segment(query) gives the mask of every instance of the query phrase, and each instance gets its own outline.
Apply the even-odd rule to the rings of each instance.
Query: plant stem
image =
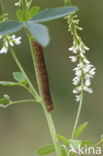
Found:
[[[12,47],[10,46],[9,45],[10,51],[12,55],[20,70],[23,74],[28,82],[29,85],[33,92],[33,94],[37,101],[40,99],[40,98],[38,94],[33,86],[30,81],[24,70],[21,65]]]
[[[36,100],[32,99],[27,99],[29,100],[24,100],[14,101],[10,101],[10,103],[5,105],[1,104],[3,105],[0,104],[0,107],[5,108],[15,104],[25,103],[36,102],[38,102]]]
[[[76,129],[78,124],[81,111],[83,102],[83,90],[81,90],[80,99],[79,107],[78,110],[75,122],[72,135],[72,139],[74,137],[74,133]],[[83,79],[81,84],[82,86],[83,83]]]
[[[36,102],[36,100],[32,99],[29,99],[25,100],[13,101],[10,103],[10,105],[15,104],[25,103]]]
[[[47,110],[45,101],[44,101],[41,88],[39,75],[38,74],[38,70],[36,64],[35,53],[35,49],[33,48],[32,41],[32,35],[31,37],[28,33],[29,42],[32,56],[34,67],[36,75],[38,87],[41,99],[41,104],[44,111],[45,115],[48,125],[52,139],[55,146],[57,155],[59,156],[63,156],[62,153],[60,145],[58,139],[56,137],[56,132],[53,121],[51,114],[48,110]]]

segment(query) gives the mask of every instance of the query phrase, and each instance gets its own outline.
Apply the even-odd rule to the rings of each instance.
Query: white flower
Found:
[[[93,93],[93,90],[92,89],[87,87],[88,86],[85,86],[83,87],[84,91],[85,91],[89,93]]]
[[[84,58],[84,54],[82,53],[80,53],[81,57]]]
[[[7,53],[8,49],[9,44],[10,46],[14,46],[16,44],[17,45],[21,44],[21,37],[17,37],[17,39],[15,35],[10,36],[12,35],[6,35],[4,39],[3,37],[2,39],[4,43],[2,49],[0,51],[1,54],[6,53]]]
[[[5,53],[6,54],[8,50],[8,48],[7,47],[3,47],[0,51],[0,55],[1,54]]]
[[[68,58],[70,58],[72,62],[76,62],[77,61],[77,57],[75,56],[71,56]]]
[[[76,89],[74,89],[73,92],[75,94],[79,93],[80,92]]]
[[[73,90],[74,95],[75,94],[79,93],[82,89],[82,87],[81,86],[77,87],[77,88]]]
[[[18,6],[19,6],[19,2],[17,2],[13,5]]]
[[[79,66],[77,67],[83,68],[84,66],[83,62],[80,63],[76,65]]]
[[[78,46],[74,47],[76,46],[73,46],[67,50],[72,51],[72,53],[77,54],[78,52]]]
[[[0,34],[0,39],[2,39],[2,36]]]
[[[86,86],[90,86],[91,84],[91,83],[90,79],[86,79],[85,84]]]
[[[94,65],[89,64],[87,65],[83,68],[83,70],[86,74],[93,66]]]
[[[79,83],[80,79],[80,77],[76,77],[72,80],[74,85],[77,85]]]
[[[72,47],[68,48],[69,51],[73,51],[74,49],[74,47]]]
[[[95,73],[96,68],[92,68],[89,72],[89,74],[94,75],[95,75],[96,71]]]
[[[79,96],[77,95],[76,94],[76,99],[75,99],[78,103],[80,100],[80,94]]]
[[[84,62],[87,64],[91,64],[89,63],[91,62],[86,59],[84,59]]]
[[[13,42],[11,41],[8,43],[12,46],[14,46]]]
[[[82,75],[82,70],[78,69],[80,70],[76,70],[75,75],[80,76]]]
[[[14,43],[18,45],[21,44],[21,38],[23,37],[16,37],[18,38],[14,38],[13,41],[16,42]]]
[[[84,46],[84,49],[88,51],[91,50],[86,46]]]
[[[8,43],[7,40],[4,44],[4,47],[8,48]]]
[[[85,79],[89,79],[94,77],[93,76],[87,73],[85,75]]]

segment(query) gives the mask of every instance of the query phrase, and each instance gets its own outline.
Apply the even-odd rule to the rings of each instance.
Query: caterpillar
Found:
[[[42,93],[43,98],[46,104],[46,106],[48,110],[49,111],[50,111],[54,108],[53,105],[53,104],[50,92],[49,82],[48,75],[47,71],[44,57],[43,52],[42,46],[37,42],[35,41],[34,40],[33,45],[35,52],[35,58],[36,64],[38,71],[39,78],[40,82],[40,85]]]

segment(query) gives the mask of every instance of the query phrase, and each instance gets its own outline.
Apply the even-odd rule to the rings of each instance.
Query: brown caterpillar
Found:
[[[41,88],[43,97],[47,107],[48,111],[51,111],[53,108],[53,104],[50,92],[49,83],[48,75],[47,73],[45,61],[43,53],[43,50],[40,44],[35,41],[34,40],[33,44],[35,51],[35,55],[36,63],[38,70],[39,77],[40,81]]]

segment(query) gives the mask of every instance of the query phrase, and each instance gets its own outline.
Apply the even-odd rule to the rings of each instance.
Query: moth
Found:
[[[43,98],[46,104],[46,106],[49,112],[50,111],[53,109],[53,104],[50,91],[49,82],[48,75],[47,71],[44,57],[43,53],[43,49],[42,47],[38,42],[34,41],[33,44],[33,45],[35,52],[35,58],[36,64],[38,71],[39,78],[40,84],[41,89]]]

